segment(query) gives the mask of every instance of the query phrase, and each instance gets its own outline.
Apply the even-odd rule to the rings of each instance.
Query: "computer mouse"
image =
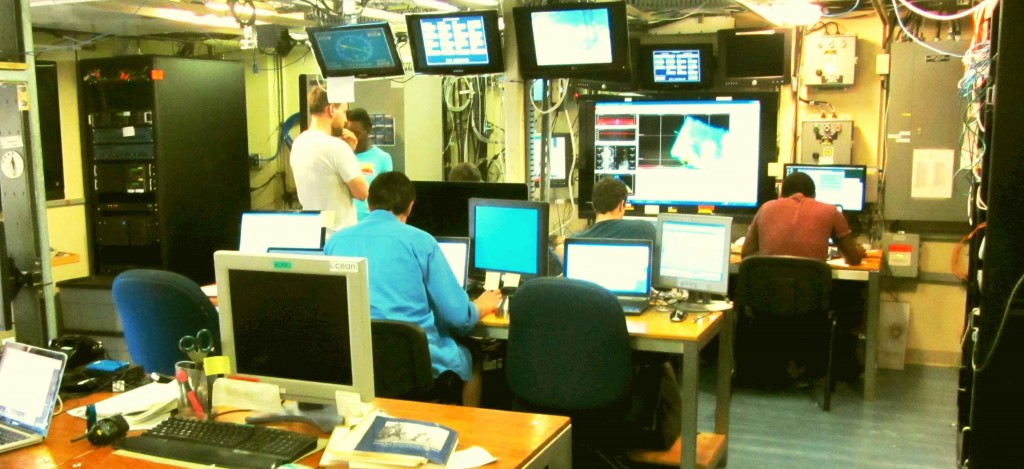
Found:
[[[686,316],[687,313],[685,311],[679,310],[678,309],[670,313],[670,320],[673,322],[680,322],[684,320]]]

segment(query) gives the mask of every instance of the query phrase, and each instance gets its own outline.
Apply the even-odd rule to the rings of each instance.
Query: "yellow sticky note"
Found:
[[[206,357],[203,363],[205,371],[207,375],[215,375],[228,374],[230,371],[230,361],[228,357],[222,356],[214,356],[212,357]]]

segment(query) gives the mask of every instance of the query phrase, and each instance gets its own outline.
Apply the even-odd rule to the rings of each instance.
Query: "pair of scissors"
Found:
[[[212,334],[209,330],[204,328],[198,331],[194,336],[190,335],[183,336],[179,341],[179,349],[188,355],[189,359],[196,363],[201,364],[207,355],[211,352],[213,347]]]

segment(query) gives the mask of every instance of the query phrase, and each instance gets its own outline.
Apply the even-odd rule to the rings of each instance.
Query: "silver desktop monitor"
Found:
[[[655,287],[686,289],[689,295],[686,302],[677,305],[677,309],[688,311],[716,310],[728,308],[726,302],[710,300],[710,295],[726,295],[728,288],[729,263],[732,217],[701,215],[667,214],[663,213],[658,216],[654,282]]]
[[[278,385],[283,398],[305,403],[335,404],[335,390],[359,393],[361,401],[368,402],[374,398],[374,385],[367,268],[367,259],[347,257],[243,253],[232,251],[217,251],[214,256],[219,298],[219,314],[223,354],[230,359],[233,373]]]

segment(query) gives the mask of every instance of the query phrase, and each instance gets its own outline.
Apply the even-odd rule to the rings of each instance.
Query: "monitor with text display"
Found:
[[[655,265],[654,286],[661,288],[676,288],[688,290],[689,295],[687,302],[679,309],[699,310],[711,303],[709,295],[725,295],[728,290],[729,262],[732,218],[706,215],[659,214],[657,225],[657,249]]]
[[[410,14],[405,17],[409,35],[414,69],[417,73],[426,74],[456,75],[499,73],[504,72],[504,66],[497,10],[473,10],[453,12],[424,14]]]
[[[816,200],[839,207],[843,212],[858,212],[863,210],[865,201],[866,173],[866,166],[860,165],[811,165],[785,164],[783,174],[787,176],[795,172],[802,172],[810,176],[815,185]]]

